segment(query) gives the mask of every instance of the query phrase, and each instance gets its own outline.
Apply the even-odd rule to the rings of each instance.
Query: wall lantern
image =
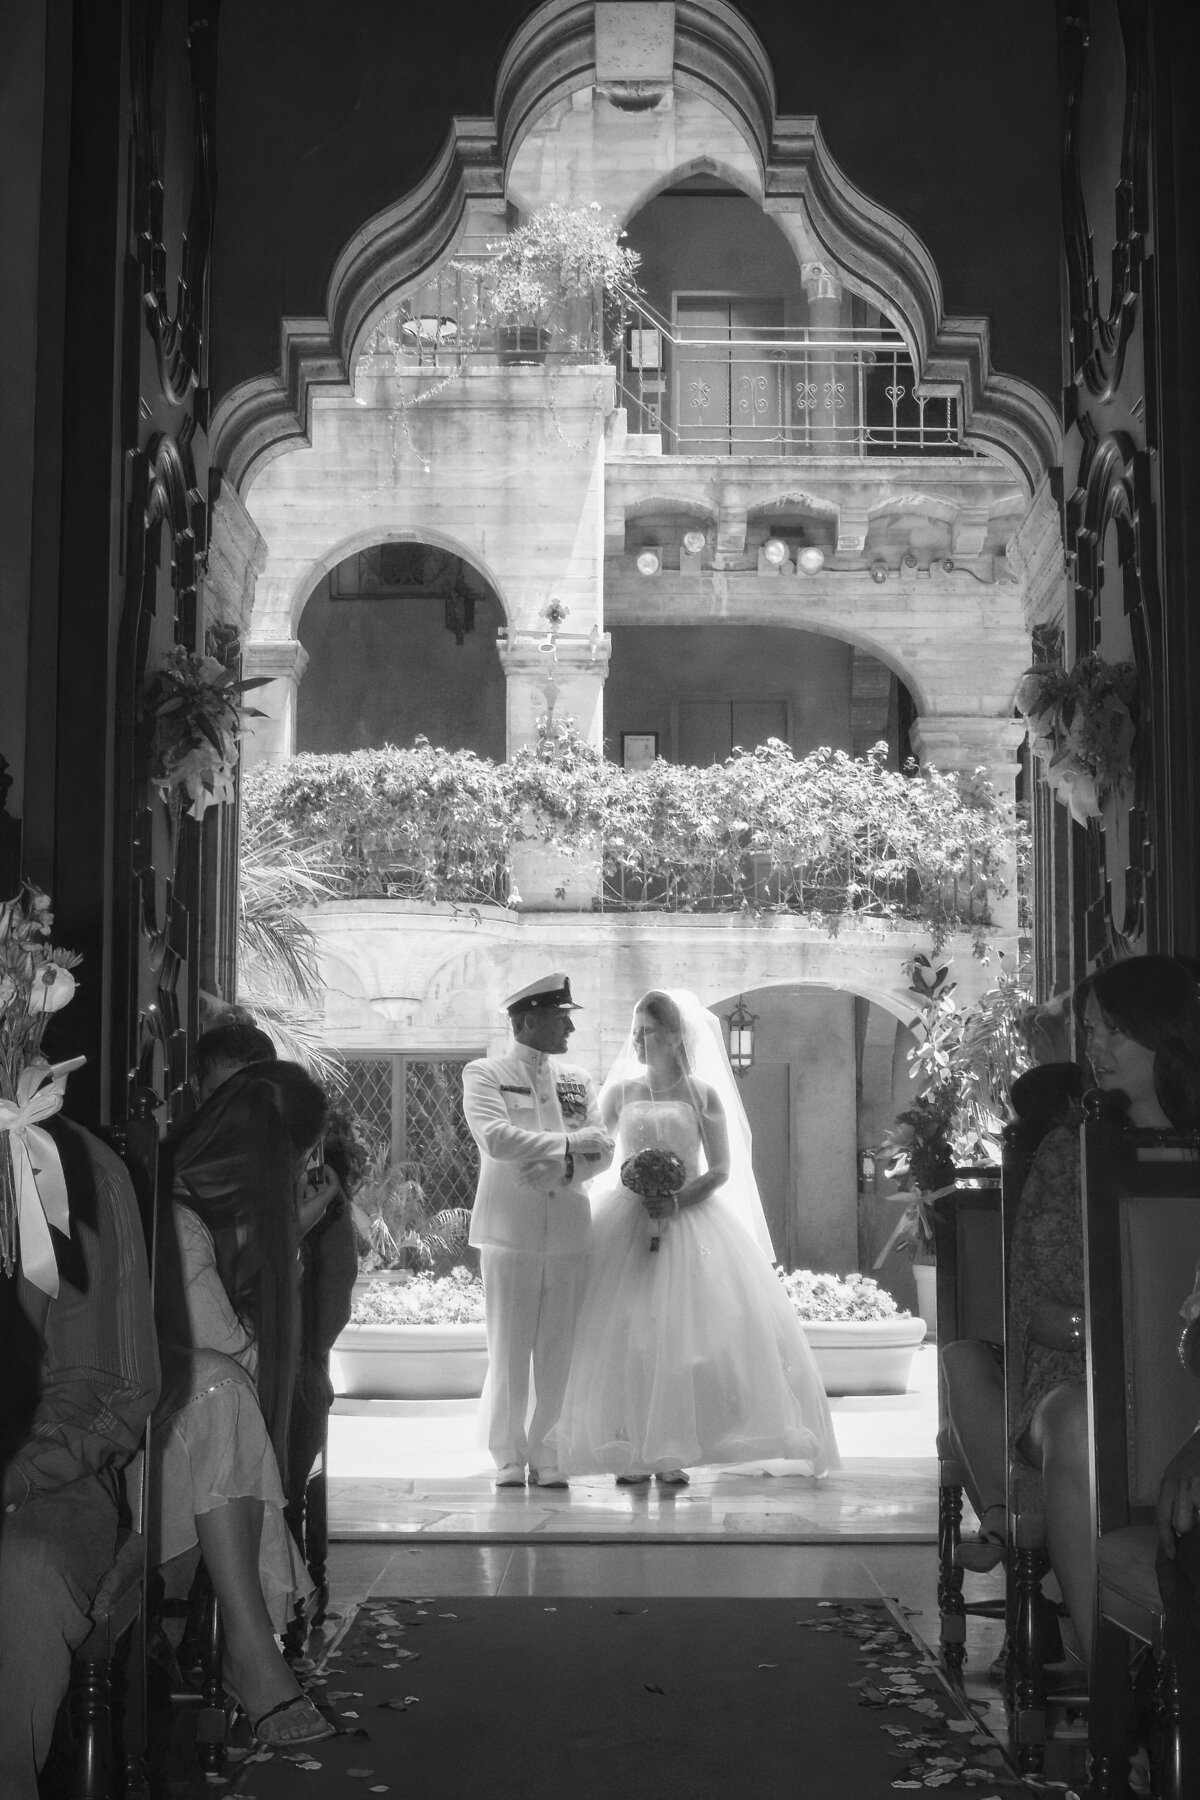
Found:
[[[881,559],[877,559],[872,563],[870,571],[872,580],[879,585],[887,581],[889,571],[887,563]]]
[[[700,555],[704,550],[706,543],[706,538],[704,532],[697,530],[691,530],[685,533],[682,541],[683,547],[689,555]]]
[[[796,559],[799,567],[810,576],[818,573],[824,565],[825,558],[822,550],[814,546],[809,546],[800,550]]]
[[[773,567],[780,567],[788,558],[788,547],[785,541],[775,537],[770,537],[763,546],[763,557]]]
[[[658,573],[660,568],[660,557],[654,549],[643,549],[636,558],[636,566],[640,574],[644,576],[652,576]]]
[[[741,1079],[753,1064],[754,1046],[754,1028],[758,1016],[750,1013],[745,1004],[744,996],[739,996],[738,1004],[726,1019],[729,1038],[729,1060],[735,1075]]]

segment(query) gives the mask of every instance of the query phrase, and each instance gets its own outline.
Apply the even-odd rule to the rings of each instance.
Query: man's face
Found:
[[[515,1034],[518,1041],[544,1054],[552,1055],[562,1053],[574,1028],[569,1010],[548,1010],[527,1012]]]

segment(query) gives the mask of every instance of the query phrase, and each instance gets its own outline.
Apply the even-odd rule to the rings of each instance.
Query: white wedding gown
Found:
[[[557,1464],[564,1473],[632,1473],[780,1458],[804,1462],[815,1475],[840,1466],[828,1403],[809,1344],[768,1258],[738,1218],[725,1188],[665,1221],[658,1252],[650,1251],[653,1226],[641,1202],[612,1176],[593,1189],[593,1245],[563,1409],[554,1437]],[[702,1166],[698,1115],[688,1102],[639,1100],[627,1103],[620,1114],[614,1172],[634,1152],[652,1145],[674,1150],[692,1178]]]

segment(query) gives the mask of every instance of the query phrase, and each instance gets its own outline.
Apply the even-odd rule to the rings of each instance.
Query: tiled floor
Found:
[[[568,1490],[494,1490],[490,1457],[480,1441],[475,1402],[338,1402],[330,1422],[329,1510],[331,1535],[344,1540],[431,1535],[441,1541],[490,1539],[587,1542],[752,1540],[932,1543],[936,1536],[936,1351],[929,1344],[917,1351],[908,1393],[894,1396],[836,1398],[831,1402],[843,1468],[818,1481],[783,1462],[694,1470],[688,1489],[617,1488],[610,1477],[576,1479]]]
[[[928,1344],[917,1351],[908,1392],[900,1396],[835,1398],[831,1402],[843,1468],[818,1483],[783,1464],[694,1471],[685,1491],[617,1489],[609,1477],[575,1481],[568,1490],[494,1490],[472,1402],[427,1403],[339,1402],[330,1421],[331,1606],[343,1616],[368,1595],[697,1596],[891,1597],[907,1611],[913,1631],[935,1650],[940,1632],[937,1600],[936,1349]],[[1002,1743],[1005,1716],[987,1670],[1001,1648],[1002,1625],[972,1616],[966,1621],[965,1693]],[[1082,1751],[1078,1731],[1049,1747],[1046,1776],[1076,1780]],[[1001,1575],[965,1577],[966,1599],[1000,1598]]]

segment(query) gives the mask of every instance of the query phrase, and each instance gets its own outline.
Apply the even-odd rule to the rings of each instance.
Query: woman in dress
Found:
[[[1008,1342],[1016,1358],[1020,1400],[1010,1439],[1016,1458],[1042,1474],[1047,1547],[1085,1666],[1091,1660],[1095,1584],[1094,1543],[1091,1531],[1086,1386],[1083,1242],[1079,1131],[1075,1126],[1052,1129],[1040,1144],[1021,1195],[1010,1256]],[[1179,958],[1149,954],[1114,964],[1087,977],[1074,992],[1077,1030],[1109,1120],[1134,1130],[1200,1131],[1200,1002],[1195,969]]]
[[[293,1063],[259,1062],[228,1078],[167,1147],[169,1182],[160,1235],[156,1299],[164,1372],[163,1391],[155,1417],[157,1561],[166,1564],[199,1546],[222,1613],[225,1677],[261,1742],[288,1746],[331,1734],[333,1729],[302,1693],[275,1640],[312,1585],[286,1523],[280,1469],[287,1467],[287,1434],[299,1330],[298,1254],[301,1237],[322,1213],[333,1189],[325,1181],[313,1188],[304,1181],[305,1160],[320,1136],[326,1104],[322,1089]]]
[[[623,1483],[685,1484],[685,1467],[778,1458],[805,1462],[815,1476],[840,1466],[828,1404],[810,1347],[774,1269],[771,1242],[751,1166],[750,1133],[728,1062],[718,1021],[689,993],[650,991],[637,1004],[629,1038],[600,1095],[600,1114],[619,1144],[612,1174],[593,1185],[593,1245],[564,1404],[555,1436],[558,1466],[564,1473],[611,1472]],[[638,1196],[617,1172],[647,1149],[671,1152],[681,1165],[682,1185],[671,1195]]]

